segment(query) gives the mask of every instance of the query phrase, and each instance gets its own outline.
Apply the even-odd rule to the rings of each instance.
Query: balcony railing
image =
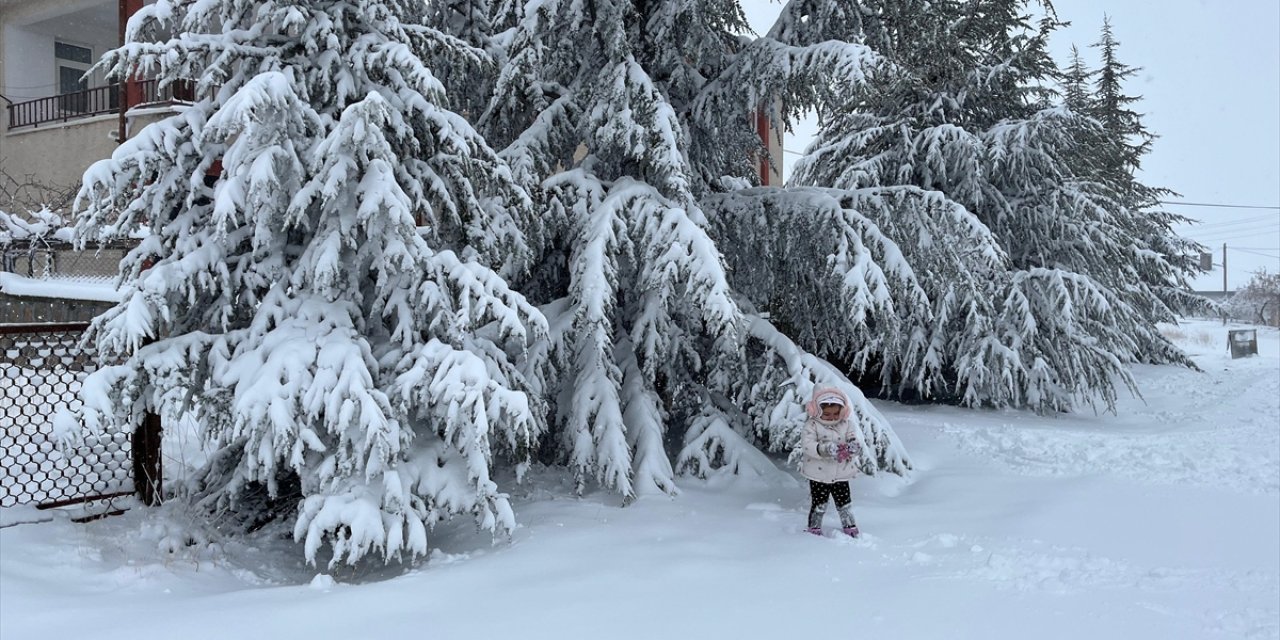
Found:
[[[37,127],[43,124],[66,122],[98,115],[118,112],[120,107],[121,84],[112,84],[106,86],[11,104],[9,108],[9,130],[25,127]],[[140,99],[134,106],[149,104],[169,104],[177,102],[191,102],[193,92],[190,83],[171,84],[161,89],[158,80],[137,81]]]

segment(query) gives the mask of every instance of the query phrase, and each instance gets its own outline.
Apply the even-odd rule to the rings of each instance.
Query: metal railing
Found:
[[[99,115],[119,112],[122,92],[120,83],[10,104],[8,130],[24,127],[35,127],[53,122],[60,123]],[[174,83],[161,88],[157,79],[137,81],[138,102],[128,106],[133,107],[148,104],[167,104],[177,102],[191,102],[193,95],[192,84],[187,82]]]

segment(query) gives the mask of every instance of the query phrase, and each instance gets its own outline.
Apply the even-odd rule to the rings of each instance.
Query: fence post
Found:
[[[131,442],[135,491],[144,505],[153,506],[160,504],[162,500],[162,477],[161,444],[162,426],[160,416],[149,412],[144,415],[142,423],[132,434]]]

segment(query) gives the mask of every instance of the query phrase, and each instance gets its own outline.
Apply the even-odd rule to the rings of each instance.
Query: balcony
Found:
[[[34,128],[52,123],[64,123],[93,116],[118,112],[120,108],[121,84],[112,84],[90,89],[15,103],[9,106],[8,130],[13,131],[26,127]],[[131,96],[131,107],[167,105],[191,102],[193,94],[192,86],[188,83],[161,88],[157,80],[147,80],[134,83],[139,94]]]
[[[171,115],[173,106],[191,102],[191,85],[184,83],[160,87],[156,80],[102,86],[16,102],[7,106],[8,115],[0,121],[7,126],[0,136],[0,170],[31,186],[23,194],[24,202],[0,202],[0,209],[60,205],[66,193],[76,191],[84,172],[93,162],[110,157],[119,145],[122,124],[125,137]],[[122,105],[126,110],[126,119],[122,121],[119,115]]]

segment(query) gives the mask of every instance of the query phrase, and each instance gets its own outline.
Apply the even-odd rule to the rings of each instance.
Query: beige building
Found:
[[[88,72],[105,52],[118,46],[122,38],[122,16],[126,18],[142,7],[144,0],[0,0],[0,163],[7,186],[0,195],[21,205],[34,205],[54,200],[77,186],[85,169],[93,162],[109,156],[128,132],[166,115],[175,103],[170,91],[159,92],[154,81],[107,82],[103,71]],[[0,210],[14,203],[0,202]]]
[[[102,71],[89,72],[101,56],[121,43],[121,18],[140,10],[144,0],[0,0],[0,210],[16,214],[45,205],[65,209],[90,163],[110,156],[129,129],[140,127],[171,112],[175,102],[157,92],[154,82],[109,83]],[[83,321],[109,307],[118,294],[111,285],[125,247],[109,246],[102,251],[76,252],[63,240],[45,236],[38,241],[4,243],[0,252],[0,323]]]
[[[156,82],[143,79],[120,84],[108,82],[101,70],[85,75],[105,52],[122,43],[122,22],[151,0],[0,0],[0,139],[0,210],[16,210],[57,200],[77,187],[85,169],[93,162],[109,156],[124,136],[168,114],[173,106],[180,103],[170,90],[159,91]],[[759,159],[759,180],[764,185],[781,185],[782,140],[762,113],[753,123],[768,147],[768,156]]]

